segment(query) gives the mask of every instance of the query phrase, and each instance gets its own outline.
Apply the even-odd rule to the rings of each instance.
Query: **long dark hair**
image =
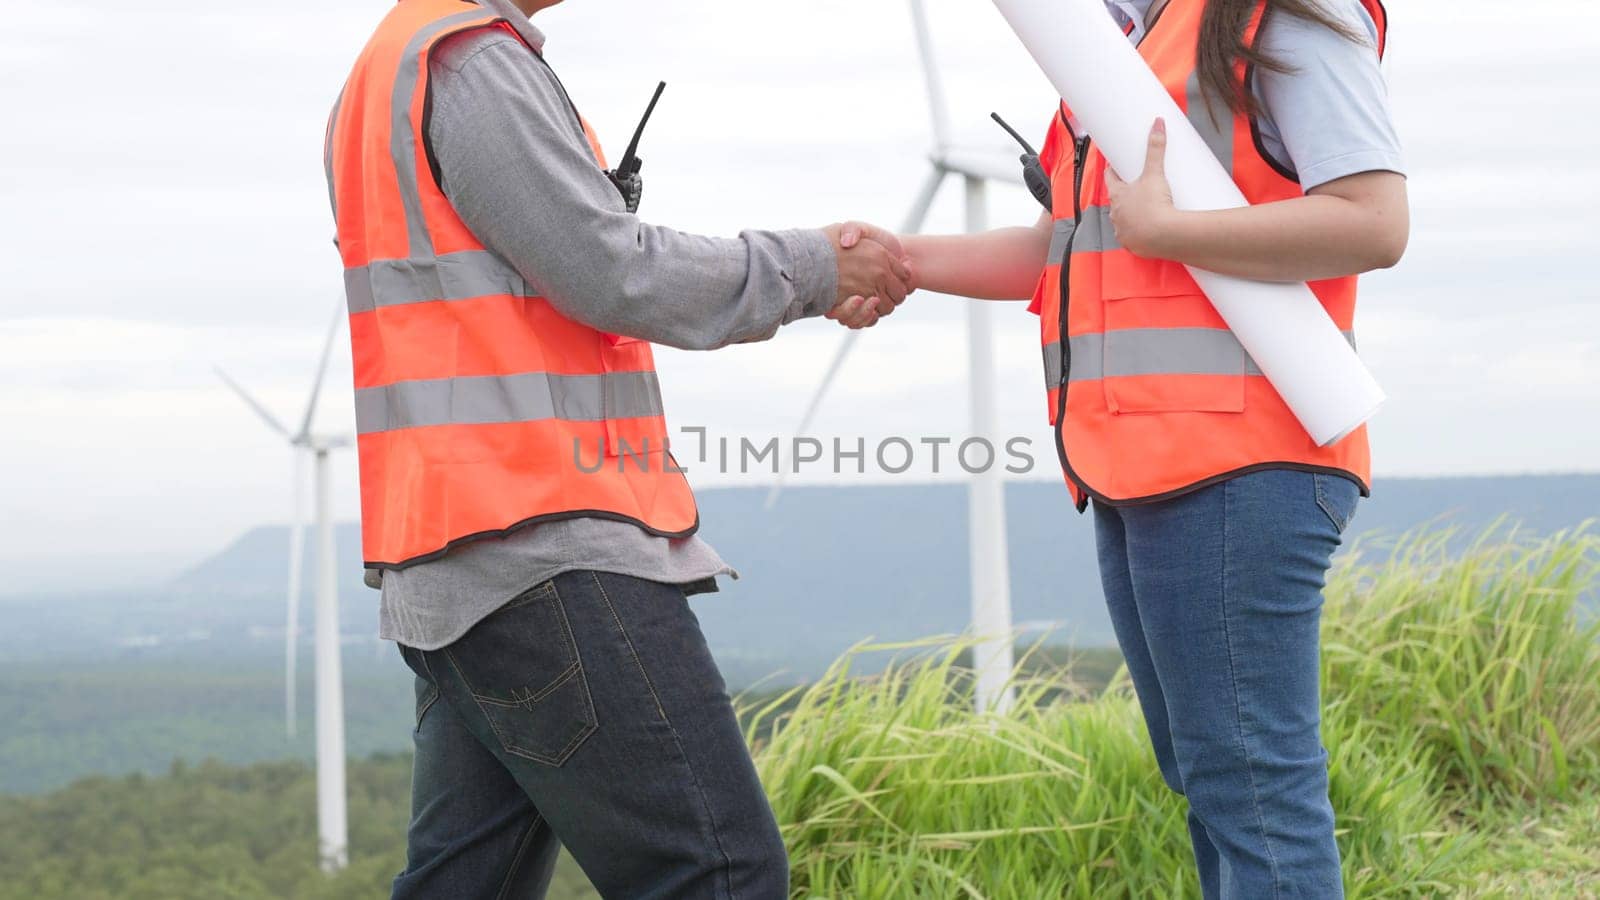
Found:
[[[1292,73],[1293,67],[1246,43],[1244,36],[1259,0],[1207,0],[1201,23],[1198,44],[1198,69],[1205,95],[1209,98],[1225,98],[1231,111],[1257,113],[1255,101],[1235,71],[1235,63],[1241,59],[1252,65],[1280,73]],[[1331,29],[1349,40],[1364,42],[1364,38],[1325,10],[1319,0],[1267,0],[1264,17],[1281,14],[1295,16]]]

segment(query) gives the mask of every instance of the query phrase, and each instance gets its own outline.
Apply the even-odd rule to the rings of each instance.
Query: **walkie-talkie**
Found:
[[[1014,139],[1021,145],[1025,152],[1020,158],[1023,169],[1025,185],[1038,202],[1048,211],[1053,211],[1053,192],[1049,174],[1044,170],[1038,154],[1028,142],[996,113],[991,113],[991,117]]]
[[[630,213],[637,213],[642,195],[642,179],[640,175],[642,160],[637,154],[638,146],[645,128],[649,121],[666,86],[664,80],[658,86],[621,160],[615,169],[609,170],[605,173],[620,192]]]

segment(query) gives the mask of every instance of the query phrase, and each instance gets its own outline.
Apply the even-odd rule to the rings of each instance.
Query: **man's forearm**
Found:
[[[575,209],[574,215],[551,217],[572,223],[563,228],[518,230],[510,225],[526,215],[508,207],[516,200],[508,194],[495,202],[496,209],[478,211],[487,233],[480,236],[521,271],[526,279],[563,315],[597,329],[683,349],[704,350],[770,337],[782,324],[828,312],[836,298],[836,265],[832,246],[821,231],[747,232],[735,239],[703,237],[645,223],[626,213],[610,213],[594,219]]]
[[[828,312],[837,298],[837,266],[832,242],[820,231],[748,232],[735,239],[704,238],[645,223],[625,211],[621,198],[599,168],[552,73],[520,43],[490,35],[463,57],[459,66],[435,70],[431,133],[446,195],[477,238],[508,261],[565,316],[601,330],[682,348],[705,349],[768,337],[787,321]]]

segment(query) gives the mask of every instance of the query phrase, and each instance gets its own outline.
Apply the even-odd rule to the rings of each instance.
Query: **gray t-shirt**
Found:
[[[693,350],[769,338],[781,324],[826,312],[836,300],[837,272],[832,245],[821,231],[746,232],[736,239],[707,238],[648,224],[625,211],[620,195],[598,168],[572,106],[554,72],[528,45],[542,49],[545,36],[501,0],[483,0],[511,21],[527,44],[498,29],[469,32],[444,40],[430,55],[431,118],[428,133],[444,191],[463,221],[486,247],[504,257],[565,316],[599,329]],[[583,517],[528,526],[503,538],[467,542],[437,560],[382,573],[380,637],[420,649],[436,649],[452,643],[491,613],[525,590],[568,570],[596,570],[681,585],[691,592],[715,589],[715,576],[736,574],[701,538],[660,538],[626,522]]]
[[[1356,43],[1325,27],[1291,15],[1275,14],[1268,18],[1260,41],[1263,51],[1288,65],[1292,71],[1283,73],[1257,68],[1252,91],[1262,108],[1259,120],[1263,148],[1274,161],[1297,174],[1304,191],[1341,178],[1370,171],[1405,172],[1401,148],[1390,112],[1387,89],[1376,50],[1377,26],[1359,0],[1321,0],[1324,11],[1369,38],[1366,44]],[[1155,0],[1106,0],[1107,6],[1121,25],[1133,24],[1132,40],[1143,36],[1144,23]]]

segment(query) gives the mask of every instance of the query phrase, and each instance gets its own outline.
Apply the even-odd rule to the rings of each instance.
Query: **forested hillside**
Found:
[[[302,667],[298,735],[291,741],[285,734],[282,668],[268,659],[215,667],[188,663],[140,664],[136,662],[0,665],[0,774],[0,793],[40,793],[94,773],[115,777],[135,772],[160,773],[176,759],[216,758],[234,764],[311,757],[314,732],[310,666]],[[345,683],[347,745],[352,756],[409,749],[413,698],[409,673],[398,660],[386,657],[379,663],[368,658],[347,664]]]
[[[262,764],[239,769],[210,761],[193,767],[177,764],[160,777],[89,778],[48,796],[0,799],[0,900],[257,900],[264,897],[309,900],[370,900],[387,895],[391,880],[404,866],[404,829],[408,818],[410,758],[391,754],[356,762],[349,768],[350,868],[331,879],[316,868],[314,779],[308,766],[298,762]],[[578,900],[595,896],[570,860],[565,860],[550,900]]]

